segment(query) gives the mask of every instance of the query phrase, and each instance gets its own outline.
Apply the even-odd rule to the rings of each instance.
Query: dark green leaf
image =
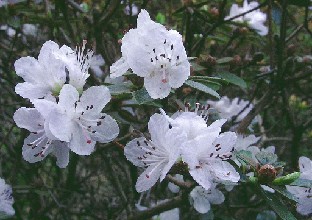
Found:
[[[296,220],[295,216],[289,211],[287,206],[278,198],[275,196],[277,195],[267,192],[261,188],[260,189],[262,194],[266,201],[277,214],[284,220]]]
[[[257,163],[252,157],[252,153],[249,151],[243,150],[239,150],[241,151],[236,151],[235,154],[236,157],[242,165],[249,166],[253,167],[255,169],[257,167]]]
[[[288,190],[283,187],[279,186],[269,186],[279,193],[285,197],[296,202],[298,202],[298,200],[294,195],[287,191]]]
[[[257,215],[256,220],[276,220],[276,215],[273,211],[269,210],[264,210],[266,211],[263,211]]]
[[[238,86],[244,89],[247,88],[247,85],[245,81],[241,78],[231,73],[223,72],[224,73],[219,73],[218,76],[220,76],[220,77],[228,82]]]
[[[223,64],[231,62],[233,59],[232,57],[225,57],[218,59],[216,62],[219,64]]]
[[[188,80],[184,83],[187,85],[191,87],[206,93],[216,97],[219,98],[220,98],[219,94],[211,88],[201,83],[189,80]]]
[[[133,97],[133,100],[137,102],[138,105],[150,105],[158,107],[162,107],[162,105],[155,100],[151,98],[149,94],[148,93],[145,88],[143,88],[139,90],[132,93]]]

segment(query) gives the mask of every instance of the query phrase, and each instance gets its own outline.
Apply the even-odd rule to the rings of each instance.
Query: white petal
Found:
[[[60,112],[58,111],[53,111],[49,116],[49,129],[51,132],[58,140],[68,142],[71,140],[72,136],[72,130],[74,126],[73,123],[72,119],[67,116],[69,115]]]
[[[142,158],[144,154],[145,156],[146,151],[140,147],[141,145],[145,144],[146,140],[144,137],[139,137],[141,138],[136,138],[127,143],[127,144],[124,149],[124,154],[129,161],[132,162],[135,166],[144,167],[145,165],[142,160],[143,159],[139,159]]]
[[[83,93],[80,98],[80,102],[78,102],[77,107],[77,112],[84,112],[84,115],[90,115],[99,114],[108,102],[110,101],[111,97],[110,93],[108,88],[104,86],[93,86],[91,87],[85,91]]]
[[[60,168],[64,168],[68,165],[69,161],[69,152],[68,143],[63,143],[59,141],[54,141],[52,142],[53,148],[53,153],[57,159],[56,165],[57,164]]]
[[[215,188],[211,188],[208,198],[211,204],[220,204],[224,202],[225,198],[223,193],[219,190]]]
[[[190,75],[190,64],[187,60],[176,66],[175,66],[169,70],[169,82],[170,86],[174,88],[178,88],[182,86],[185,81],[187,80]]]
[[[32,102],[37,110],[38,110],[43,117],[43,118],[48,119],[51,112],[52,111],[58,110],[59,108],[55,102],[54,104],[54,102],[42,99],[34,99],[36,100],[32,100]]]
[[[59,49],[59,45],[56,43],[50,40],[44,43],[40,51],[40,53],[38,57],[38,61],[41,63],[47,63],[51,62],[51,55],[52,55],[54,51],[58,51]]]
[[[151,188],[156,183],[159,178],[161,174],[161,171],[163,167],[163,164],[160,164],[158,163],[154,166],[149,166],[139,177],[136,184],[136,188],[137,192],[142,192],[147,190]]]
[[[72,129],[72,138],[69,144],[69,148],[75,153],[79,155],[90,155],[94,150],[95,144],[96,142],[90,139],[90,138],[87,133],[87,131],[82,129],[77,123]]]
[[[21,107],[23,108],[19,108],[14,114],[13,118],[17,126],[21,128],[24,128],[30,131],[31,132],[36,132],[43,129],[44,121],[44,120],[39,112],[34,108],[29,108]]]
[[[29,57],[23,57],[15,61],[14,65],[15,69],[17,75],[21,77],[26,81],[30,83],[33,83],[38,82],[42,79],[44,71],[42,67],[36,59],[28,56]]]
[[[169,182],[168,186],[169,190],[173,193],[178,193],[180,191],[180,187],[170,182]],[[179,174],[177,174],[173,176],[175,179],[181,182],[184,182],[183,175]]]
[[[41,161],[54,149],[49,145],[47,145],[48,141],[50,141],[46,138],[43,138],[41,142],[37,142],[35,143],[36,140],[40,140],[43,134],[41,133],[37,133],[39,134],[31,134],[24,140],[24,144],[22,150],[22,154],[24,159],[30,163],[35,163],[39,161]],[[40,153],[44,150],[45,150],[45,153],[43,154]]]
[[[248,147],[256,143],[260,138],[261,137],[257,137],[254,135],[250,135],[246,137],[242,136],[243,135],[239,135],[238,134],[237,139],[235,146],[235,150],[239,151],[240,150],[247,150]]]
[[[311,174],[312,170],[312,162],[309,158],[305,157],[304,158],[303,156],[299,158],[299,164],[300,172],[303,173],[308,172],[306,173],[310,172]]]
[[[79,98],[79,94],[75,87],[74,87],[71,85],[67,84],[63,86],[60,92],[58,105],[62,107],[64,109],[69,112],[73,112],[75,107],[75,103],[77,102]]]
[[[207,190],[211,187],[212,183],[212,178],[213,178],[209,170],[202,167],[200,168],[196,168],[192,169],[189,171],[194,180],[200,185]]]
[[[231,164],[226,161],[217,160],[213,162],[212,162],[209,167],[208,169],[210,169],[213,173],[214,171],[215,178],[218,180],[227,180],[233,182],[238,182],[240,178],[240,176],[239,174]]]
[[[34,84],[27,82],[23,82],[25,83],[18,83],[15,88],[15,92],[24,98],[34,99],[38,98],[42,98],[51,93],[51,92],[50,88],[44,85],[38,84]]]
[[[232,153],[234,151],[234,147],[236,140],[237,137],[235,133],[233,132],[223,132],[225,133],[221,133],[215,140],[212,145],[213,147],[210,148],[208,152],[210,153],[208,154],[214,153],[212,154],[217,155],[219,154],[223,159],[227,159]]]
[[[119,132],[119,127],[115,119],[114,119],[109,115],[105,114],[101,114],[101,116],[105,116],[105,118],[103,119],[101,119],[101,125],[92,127],[92,131],[96,131],[95,132],[90,134],[93,140],[98,141],[102,143],[107,143],[113,140],[118,136]]]
[[[204,194],[207,194],[204,192],[206,192],[204,188],[200,186],[196,186],[191,192],[190,195],[193,200],[193,205],[196,211],[197,211],[202,214],[207,213],[211,208],[209,200],[208,200]]]
[[[312,213],[312,198],[310,197],[311,198],[306,198],[299,200],[299,203],[297,205],[297,212],[303,215],[308,215]]]
[[[130,68],[128,64],[126,59],[123,57],[122,57],[114,63],[112,65],[110,68],[110,75],[111,73],[110,77],[113,78],[119,77],[121,76]]]
[[[156,99],[162,99],[168,96],[171,90],[171,87],[168,82],[162,82],[162,75],[160,74],[155,73],[151,76],[145,77],[144,80],[144,85],[151,98]]]
[[[149,121],[148,124],[148,128],[150,135],[151,133],[151,138],[156,145],[162,145],[162,146],[166,145],[165,140],[164,138],[169,129],[169,123],[166,117],[160,114],[156,113],[155,114],[151,116]]]

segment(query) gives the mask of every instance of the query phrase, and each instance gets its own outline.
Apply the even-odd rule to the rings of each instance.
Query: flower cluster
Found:
[[[247,22],[250,27],[258,32],[258,34],[263,36],[268,34],[268,29],[264,24],[266,20],[266,14],[260,11],[260,9],[257,9],[237,18],[234,19],[234,21],[239,22]],[[248,4],[247,0],[244,0],[243,7],[239,7],[237,4],[233,4],[230,10],[230,14],[224,19],[229,19],[238,15],[246,12],[255,8],[259,6],[258,2],[253,1]]]
[[[162,111],[162,115],[157,113],[151,116],[148,127],[151,137],[151,141],[143,137],[132,140],[126,146],[124,152],[127,159],[137,166],[144,168],[146,169],[140,176],[137,181],[136,188],[138,192],[146,191],[152,187],[158,180],[162,181],[175,163],[182,161],[188,165],[189,172],[193,179],[206,190],[210,189],[215,183],[219,183],[224,181],[239,182],[240,176],[233,166],[225,160],[231,159],[237,135],[233,132],[227,132],[221,133],[221,126],[227,121],[224,119],[215,121],[209,126],[207,126],[207,119],[206,110],[201,108],[197,105],[195,112],[179,112],[170,117]]]
[[[9,216],[11,216],[15,214],[15,211],[13,207],[12,206],[14,202],[14,200],[12,196],[12,187],[5,183],[5,182],[1,177],[0,180],[0,219],[2,219],[2,217]]]
[[[111,77],[113,78],[121,76],[130,68],[133,72],[133,73],[141,77],[144,77],[144,85],[148,93],[153,99],[164,98],[168,96],[172,88],[180,88],[190,75],[190,64],[187,58],[186,52],[184,48],[181,35],[175,30],[168,30],[162,25],[152,21],[147,11],[142,9],[138,16],[137,23],[137,28],[129,30],[122,39],[122,45],[121,47],[122,57],[110,67]]]
[[[285,187],[287,188],[287,190],[291,193],[298,199],[297,208],[297,212],[303,215],[308,215],[312,213],[312,188],[297,186],[293,186],[289,185]],[[300,179],[308,180],[312,180],[312,160],[306,157],[300,157],[299,160],[300,175]]]
[[[47,155],[51,153],[57,157],[57,165],[62,168],[67,167],[69,160],[69,151],[71,150],[77,154],[82,155],[90,155],[94,150],[96,142],[106,143],[111,141],[116,138],[119,132],[119,128],[117,122],[110,116],[102,112],[102,110],[111,98],[108,88],[104,86],[93,86],[84,91],[83,88],[89,75],[88,71],[93,53],[90,49],[85,54],[85,48],[86,42],[84,41],[82,48],[77,48],[75,51],[65,45],[60,48],[54,41],[47,41],[42,47],[39,55],[38,60],[32,57],[22,57],[15,62],[15,69],[17,74],[23,78],[25,82],[17,84],[15,91],[24,98],[29,98],[35,108],[21,108],[16,111],[14,115],[14,120],[19,127],[29,130],[32,133],[25,139],[22,153],[25,160],[31,163],[37,162],[43,160]]]

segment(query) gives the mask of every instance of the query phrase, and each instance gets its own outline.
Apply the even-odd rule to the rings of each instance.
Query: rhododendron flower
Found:
[[[117,77],[123,75],[130,68],[135,74],[144,78],[144,86],[151,97],[155,99],[160,98],[164,98],[169,95],[171,88],[178,88],[182,86],[190,74],[190,66],[182,40],[182,36],[175,30],[168,30],[162,25],[151,20],[147,11],[141,10],[140,14],[138,15],[137,28],[129,30],[122,39],[122,45],[121,47],[122,57],[110,67],[111,77]]]
[[[239,174],[231,164],[226,161],[231,158],[233,152],[236,139],[236,134],[233,132],[227,132],[219,134],[221,130],[221,126],[225,123],[225,119],[221,120],[217,120],[205,129],[206,130],[205,134],[198,136],[193,139],[183,143],[181,151],[182,153],[182,160],[188,164],[190,170],[189,171],[194,180],[202,186],[207,190],[211,187],[213,181],[225,181],[238,182],[240,178]]]
[[[15,214],[15,211],[13,207],[14,200],[12,196],[12,187],[5,183],[5,182],[1,177],[0,179],[0,218],[2,217],[6,217],[11,216]]]
[[[192,190],[190,194],[191,200],[196,211],[197,211],[202,214],[207,213],[211,208],[211,204],[219,204],[223,203],[225,198],[222,192],[216,188],[216,185],[213,185],[210,189],[206,190],[202,187],[201,186],[197,186]]]
[[[147,139],[143,137],[134,139],[127,144],[124,150],[124,153],[128,160],[138,167],[142,167],[146,169],[139,177],[136,184],[136,190],[139,192],[145,191],[151,188],[157,181],[159,178],[161,182],[177,160],[180,155],[180,146],[183,142],[185,140],[185,136],[179,132],[179,130],[172,128],[169,123],[166,117],[160,114],[154,114],[150,119],[148,126],[149,131],[151,135],[151,140],[147,140]]]
[[[312,213],[312,188],[309,188],[297,186],[289,186],[287,185],[286,187],[288,191],[294,195],[298,199],[297,208],[297,212],[303,215],[308,215]],[[300,179],[303,179],[312,180],[312,160],[306,157],[300,157],[299,160],[300,175]]]
[[[45,125],[44,128],[46,133],[50,133],[58,140],[68,142],[71,150],[77,154],[82,155],[90,155],[94,149],[96,141],[103,143],[109,142],[116,138],[119,132],[119,128],[117,122],[110,116],[101,112],[105,105],[109,102],[111,97],[108,88],[103,86],[93,86],[83,92],[80,98],[77,89],[67,83],[63,87],[60,92],[58,103],[43,99],[33,100],[34,107],[41,113],[45,121]]]
[[[16,111],[13,118],[17,126],[29,130],[31,133],[24,141],[22,152],[24,159],[30,163],[34,163],[43,160],[48,154],[52,153],[57,158],[57,162],[56,162],[59,167],[64,168],[68,165],[69,159],[69,152],[68,143],[59,141],[51,134],[46,132],[44,128],[45,122],[43,118],[36,108],[28,108],[22,107]]]
[[[267,35],[268,31],[268,29],[264,24],[266,20],[266,14],[260,11],[260,9],[258,9],[244,15],[234,19],[233,21],[240,22],[247,22],[249,26],[257,31],[259,35]],[[228,19],[231,18],[248,11],[259,6],[259,3],[254,1],[248,4],[247,0],[244,0],[243,7],[239,7],[237,4],[233,4],[230,10],[230,14],[224,19]]]
[[[56,58],[54,55],[55,52],[60,50],[58,44],[52,41],[48,41],[43,44],[38,57],[38,60],[32,57],[23,57],[17,60],[14,65],[15,67],[16,74],[23,78],[25,82],[17,84],[15,88],[15,92],[20,95],[24,98],[32,99],[45,97],[48,95],[58,92],[66,81],[65,65],[63,61]]]
[[[86,81],[86,80],[90,75],[88,71],[92,63],[93,57],[93,51],[89,49],[87,51],[86,49],[86,45],[87,41],[85,40],[84,39],[82,46],[83,47],[78,47],[77,46],[75,50],[73,50],[69,47],[65,45],[63,45],[60,49],[60,50],[54,52],[54,56],[58,58],[60,60],[65,63],[66,68],[68,71],[69,84],[75,87],[78,91],[80,94],[83,90],[83,86],[85,85]]]
[[[220,100],[216,101],[207,101],[207,102],[211,107],[216,109],[219,113],[221,118],[224,118],[230,120],[233,116],[237,116],[235,122],[239,122],[250,112],[253,107],[253,105],[248,103],[250,101],[240,100],[237,98],[235,98],[231,101],[227,96],[223,96]]]

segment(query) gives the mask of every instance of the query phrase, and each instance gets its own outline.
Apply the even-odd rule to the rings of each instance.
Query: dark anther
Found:
[[[91,104],[90,109],[93,109],[94,106],[92,105]]]
[[[27,146],[32,146],[34,144],[27,144]]]
[[[171,123],[170,125],[169,123],[169,129],[173,128],[172,127]]]
[[[87,106],[86,110],[89,110],[89,106]]]
[[[77,106],[77,101],[74,103],[76,109]]]
[[[148,146],[148,144],[146,140],[144,140],[145,145]]]
[[[165,58],[166,57],[165,54],[160,54],[161,57]]]
[[[97,126],[99,126],[103,123],[100,121],[99,121],[97,122]]]
[[[140,146],[140,142],[138,141],[137,140],[137,145]]]
[[[83,113],[85,112],[81,112],[81,115],[85,114]]]
[[[99,118],[101,119],[105,119],[105,116],[104,115]]]
[[[157,55],[156,57],[154,58],[158,61]]]
[[[92,130],[92,133],[96,133],[95,129],[93,132]]]
[[[161,65],[161,68],[163,68],[163,65]]]
[[[211,153],[210,156],[211,158],[213,155],[213,153]]]
[[[220,145],[221,144],[216,144],[215,146],[217,149]]]
[[[196,170],[197,169],[201,168],[201,166],[196,166]]]
[[[164,44],[166,44],[166,40],[165,38]]]
[[[154,54],[155,52],[155,47],[153,50]]]
[[[153,59],[151,57],[151,62],[153,62]]]
[[[173,50],[173,43],[171,46],[171,50]]]
[[[179,56],[177,56],[177,60],[179,60]]]

